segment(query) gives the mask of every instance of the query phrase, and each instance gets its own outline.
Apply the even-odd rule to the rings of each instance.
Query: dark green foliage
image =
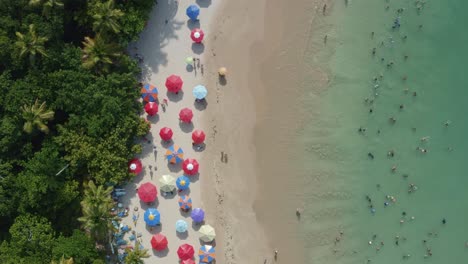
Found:
[[[0,179],[0,263],[49,263],[53,259],[73,257],[76,263],[102,263],[94,247],[94,242],[83,232],[76,229],[81,227],[78,219],[82,214],[80,203],[83,198],[84,182],[92,180],[99,185],[124,182],[131,177],[127,171],[127,161],[142,149],[135,139],[148,133],[149,125],[138,116],[142,106],[138,103],[139,91],[137,77],[140,73],[139,67],[124,51],[128,42],[136,39],[143,28],[154,3],[154,0],[114,0],[113,4],[107,0],[62,0],[58,1],[38,0],[0,0]],[[38,119],[25,118],[24,106],[33,106],[37,100],[40,106],[45,101],[46,110],[54,111],[53,118],[43,118],[44,127],[38,124]],[[99,56],[104,55],[101,62],[90,65],[87,54],[96,56],[82,45],[86,38],[96,39],[99,32],[100,39]],[[23,127],[27,119],[34,123],[32,131]],[[104,14],[112,14],[110,19]],[[66,167],[61,173],[56,173]]]

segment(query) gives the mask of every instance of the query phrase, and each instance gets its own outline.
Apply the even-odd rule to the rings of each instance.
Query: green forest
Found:
[[[132,177],[127,170],[127,161],[142,150],[138,138],[148,133],[149,126],[139,115],[142,108],[139,98],[139,77],[141,73],[137,62],[126,54],[128,43],[137,39],[139,34],[144,28],[155,0],[0,0],[0,224],[0,263],[6,264],[13,263],[105,263],[106,250],[110,226],[110,208],[114,205],[110,194],[113,185],[124,183]],[[139,264],[138,251],[131,256]]]

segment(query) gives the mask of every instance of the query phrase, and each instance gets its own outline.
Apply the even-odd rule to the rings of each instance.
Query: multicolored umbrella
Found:
[[[166,192],[170,192],[176,189],[176,182],[175,178],[170,175],[164,175],[159,179],[160,185],[160,187],[161,191]]]
[[[212,226],[208,225],[203,225],[199,230],[200,235],[200,240],[204,241],[205,242],[210,242],[214,240],[216,236],[215,230]]]
[[[206,137],[205,133],[201,130],[196,130],[192,132],[192,139],[194,144],[202,144],[205,140]]]
[[[194,250],[193,246],[192,246],[188,244],[184,244],[178,247],[177,253],[180,259],[184,260],[191,259],[194,257]]]
[[[168,245],[168,241],[166,237],[160,233],[157,234],[152,236],[151,242],[152,248],[158,251],[161,251],[166,249]]]
[[[144,101],[149,102],[155,102],[157,99],[158,95],[158,91],[156,87],[150,84],[145,84],[141,89],[141,96]]]
[[[198,173],[199,169],[199,164],[197,160],[195,159],[185,159],[183,163],[182,162],[182,167],[186,175],[194,175]]]
[[[193,117],[193,113],[191,109],[187,108],[183,108],[179,113],[179,118],[182,122],[189,123],[190,123]]]
[[[179,147],[176,145],[171,145],[167,150],[165,155],[169,163],[175,164],[183,161],[183,150]]]
[[[158,210],[154,208],[150,208],[144,212],[144,220],[148,226],[155,226],[159,224],[160,224],[160,214]]]
[[[158,112],[158,104],[155,102],[148,102],[145,106],[144,108],[147,114],[151,116],[153,116],[157,114]]]
[[[204,219],[205,213],[203,209],[199,208],[194,208],[191,213],[191,217],[194,222],[196,223],[200,223],[204,221]]]
[[[171,75],[166,79],[166,83],[165,84],[169,92],[178,93],[182,88],[183,82],[180,76],[175,75]]]
[[[162,129],[161,127],[159,134],[162,140],[167,141],[171,140],[173,135],[173,131],[170,129],[172,128],[164,127]]]
[[[190,179],[187,177],[183,175],[183,176],[178,177],[176,183],[177,187],[181,190],[185,190],[189,188],[190,183]]]
[[[195,86],[192,92],[194,97],[199,100],[200,100],[204,99],[207,95],[207,90],[205,86],[201,85],[196,85],[198,86]]]
[[[215,248],[210,245],[204,245],[199,249],[199,253],[198,254],[200,259],[200,263],[209,263],[213,261],[216,257],[215,252]]]
[[[186,232],[187,231],[188,225],[186,221],[182,220],[178,220],[177,222],[176,220],[176,231],[180,233]]]
[[[200,8],[196,5],[193,5],[193,4],[189,6],[188,7],[186,10],[186,14],[189,18],[193,20],[197,20],[197,16],[198,17],[200,12]]]
[[[156,199],[157,195],[157,190],[156,186],[149,182],[142,184],[138,189],[138,195],[141,201],[148,203],[152,202]]]
[[[131,174],[132,173],[136,175],[139,174],[142,170],[142,164],[140,160],[136,158],[134,158],[128,162],[128,170]]]
[[[179,264],[196,264],[194,260],[192,259],[186,259],[188,260],[184,260]]]
[[[180,208],[184,210],[188,210],[192,208],[192,199],[187,195],[183,195],[179,197],[179,199],[178,203]]]
[[[204,33],[201,29],[197,28],[196,28],[191,31],[191,35],[190,35],[192,40],[196,43],[201,43],[204,37]]]

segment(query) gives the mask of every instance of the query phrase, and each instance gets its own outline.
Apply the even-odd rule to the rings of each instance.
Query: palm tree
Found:
[[[63,255],[62,255],[61,259],[57,262],[54,260],[51,261],[51,264],[74,264],[74,262],[73,258],[65,259]]]
[[[114,59],[120,57],[120,49],[117,45],[110,43],[105,43],[104,39],[99,35],[95,35],[97,36],[93,39],[89,37],[85,37],[85,41],[83,43],[84,47],[82,51],[83,55],[82,57],[83,61],[82,66],[87,69],[95,68],[97,72],[102,71],[101,70],[105,72],[109,70],[109,66],[114,63]]]
[[[148,249],[140,249],[140,245],[138,241],[136,241],[134,250],[130,251],[128,251],[128,255],[125,258],[125,263],[128,264],[144,264],[144,261],[141,259],[150,257],[149,252],[148,254]]]
[[[53,9],[58,8],[56,9],[63,8],[64,6],[64,5],[61,1],[57,0],[30,0],[29,5],[33,6],[37,6],[41,4],[42,2],[43,11],[43,15],[47,17]]]
[[[88,230],[93,238],[99,241],[104,240],[109,234],[109,230],[111,230],[112,226],[111,220],[114,218],[110,212],[113,202],[110,194],[112,191],[112,187],[105,188],[101,186],[96,187],[95,182],[90,181],[84,193],[84,198],[81,203],[83,214],[83,216],[77,219],[81,222],[84,229]]]
[[[26,133],[31,134],[36,126],[40,131],[45,133],[49,133],[49,129],[46,124],[48,120],[52,120],[54,116],[54,111],[46,109],[46,101],[40,104],[37,98],[35,102],[32,106],[25,105],[21,108],[22,112],[22,116],[25,121],[23,129]]]
[[[44,45],[48,38],[44,37],[37,36],[34,24],[30,24],[28,33],[24,34],[20,33],[21,32],[16,32],[17,40],[15,44],[20,50],[20,57],[25,57],[23,56],[29,55],[30,62],[34,65],[35,57],[38,53],[42,55],[47,57],[47,54],[45,50]]]
[[[107,2],[101,3],[100,2],[96,3],[95,10],[94,14],[92,14],[93,22],[93,30],[96,32],[105,34],[111,32],[118,33],[120,30],[120,26],[118,23],[119,18],[125,14],[119,9],[114,9],[114,0],[108,0]]]

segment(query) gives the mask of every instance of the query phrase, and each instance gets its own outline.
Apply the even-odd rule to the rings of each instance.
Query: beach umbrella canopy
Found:
[[[192,132],[192,137],[193,143],[198,144],[200,144],[204,142],[206,137],[205,133],[201,130],[196,130]]]
[[[182,122],[189,123],[190,123],[193,117],[193,113],[191,109],[187,108],[183,108],[179,113],[179,118]]]
[[[144,108],[147,114],[151,116],[153,116],[157,114],[158,112],[158,104],[155,102],[148,102],[145,106]]]
[[[157,234],[152,236],[151,242],[152,248],[158,251],[161,251],[166,249],[168,245],[168,241],[166,237],[160,233]]]
[[[192,259],[186,259],[188,260],[184,260],[179,264],[196,264],[194,260]]]
[[[138,194],[139,198],[144,202],[148,202],[146,203],[153,202],[156,198],[157,194],[157,190],[156,186],[149,182],[142,184],[138,189]]]
[[[183,161],[183,150],[179,147],[176,145],[171,145],[167,150],[165,155],[169,163],[175,164]]]
[[[141,96],[144,101],[149,102],[155,102],[157,99],[158,95],[158,91],[156,87],[150,84],[145,84],[141,89]]]
[[[196,28],[191,31],[191,35],[190,35],[192,40],[196,43],[201,43],[204,37],[204,33],[201,29],[197,28]]]
[[[159,134],[162,140],[167,141],[171,140],[173,135],[173,133],[172,129],[167,127],[163,127],[162,129],[161,127]]]
[[[191,65],[193,64],[194,60],[194,58],[190,56],[191,57],[187,57],[185,60],[186,64]]]
[[[227,69],[224,67],[220,67],[218,71],[218,74],[221,76],[225,76],[227,73]]]
[[[194,222],[199,223],[203,222],[204,220],[205,213],[203,209],[199,208],[194,208],[191,213],[191,217]]]
[[[212,262],[215,258],[216,257],[215,252],[215,248],[210,245],[204,245],[199,249],[199,253],[198,254],[200,259],[200,263],[208,263]]]
[[[139,174],[142,170],[142,164],[140,160],[136,158],[134,158],[128,162],[128,171],[131,173],[135,174]]]
[[[186,14],[189,18],[193,20],[197,20],[197,16],[198,17],[200,12],[200,8],[196,5],[193,5],[193,4],[189,6],[188,7],[186,10]]]
[[[201,85],[196,85],[198,86],[195,86],[192,92],[193,92],[193,96],[197,99],[200,100],[204,99],[207,95],[207,90],[205,86]]]
[[[170,175],[164,175],[159,179],[160,185],[160,187],[161,191],[166,192],[170,192],[176,189],[176,182],[175,178]]]
[[[184,260],[191,259],[194,257],[194,253],[195,253],[193,246],[192,246],[188,244],[184,244],[178,247],[177,253],[180,259]]]
[[[177,187],[181,190],[185,190],[189,188],[190,183],[190,179],[186,176],[182,175],[183,176],[178,177],[176,183]]]
[[[144,212],[144,220],[148,226],[155,226],[159,224],[160,224],[160,214],[158,210],[154,208],[150,208]]]
[[[179,197],[179,199],[178,203],[180,208],[184,210],[188,210],[192,208],[192,199],[187,195],[183,195]]]
[[[186,175],[194,175],[198,173],[199,169],[199,164],[197,160],[195,159],[185,159],[183,163],[182,162],[182,167]]]
[[[186,221],[182,220],[178,220],[176,223],[176,231],[180,233],[186,232],[188,227],[188,225]]]
[[[171,75],[166,79],[166,83],[165,84],[168,91],[175,93],[179,92],[182,88],[183,82],[180,76],[175,75]]]
[[[200,228],[199,232],[201,236],[200,239],[205,242],[210,242],[214,240],[216,235],[215,230],[212,226],[208,225],[204,225]]]

